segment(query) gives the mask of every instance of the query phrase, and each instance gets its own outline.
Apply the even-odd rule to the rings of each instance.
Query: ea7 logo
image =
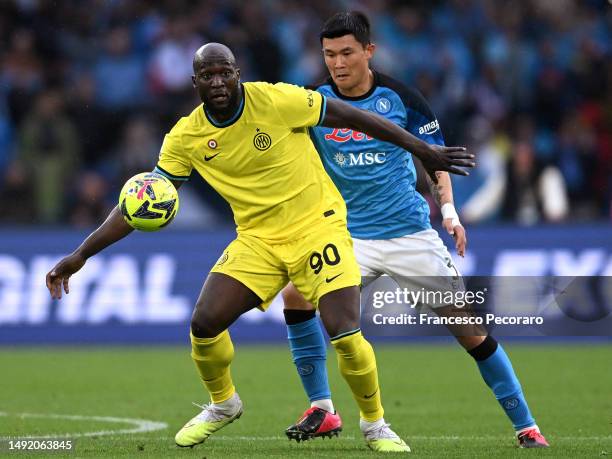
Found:
[[[341,143],[347,142],[351,139],[355,141],[372,140],[372,137],[360,132],[345,128],[341,129],[336,128],[329,134],[325,134],[325,140],[329,140]]]
[[[419,134],[432,134],[438,131],[439,129],[439,124],[437,119],[433,121],[420,127],[419,128]]]

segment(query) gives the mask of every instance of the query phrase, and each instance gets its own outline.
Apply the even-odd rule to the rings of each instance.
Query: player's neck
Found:
[[[237,94],[234,101],[224,110],[213,111],[208,108],[206,110],[209,116],[212,117],[215,122],[222,124],[230,120],[236,116],[240,110],[243,98],[243,92],[241,87],[237,90]]]
[[[369,92],[374,84],[374,76],[372,70],[369,68],[367,72],[364,76],[355,86],[348,88],[342,88],[342,89],[338,87],[338,91],[344,96],[349,97],[359,97]]]

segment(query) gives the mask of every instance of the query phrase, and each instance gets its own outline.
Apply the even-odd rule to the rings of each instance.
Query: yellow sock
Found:
[[[371,345],[362,335],[360,331],[338,338],[331,341],[337,353],[339,368],[342,375],[347,382],[360,409],[360,417],[367,421],[372,422],[382,418],[384,413],[381,401],[375,356]]]
[[[192,351],[191,355],[193,359],[202,381],[209,393],[213,403],[220,403],[227,400],[232,397],[235,391],[230,372],[230,365],[233,359],[234,353],[233,343],[230,338],[229,332],[226,330],[213,338],[199,338],[190,334],[192,346]]]

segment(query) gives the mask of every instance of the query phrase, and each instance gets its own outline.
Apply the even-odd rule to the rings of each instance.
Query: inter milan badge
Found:
[[[271,147],[271,142],[272,142],[270,137],[267,133],[261,132],[257,128],[258,133],[254,136],[253,141],[254,146],[260,151],[264,151]]]
[[[216,140],[212,139],[211,138],[208,142],[208,147],[211,149],[216,149],[218,144],[217,144]]]
[[[218,260],[216,264],[217,266],[221,266],[222,265],[228,260],[229,256],[228,252],[224,252],[223,254]]]
[[[381,97],[377,99],[375,103],[375,110],[381,114],[385,114],[388,113],[391,109],[391,104],[390,100],[384,97]]]

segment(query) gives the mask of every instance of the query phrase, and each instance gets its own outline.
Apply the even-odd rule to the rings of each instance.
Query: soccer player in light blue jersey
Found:
[[[364,284],[382,275],[392,276],[401,287],[420,288],[420,276],[460,276],[448,251],[429,221],[429,206],[416,189],[417,173],[410,153],[389,143],[379,141],[354,130],[317,127],[311,129],[311,135],[325,167],[346,201],[348,212],[348,227],[354,242],[354,248]],[[428,143],[442,145],[444,141],[438,121],[420,93],[370,68],[369,64],[376,47],[371,43],[369,21],[361,12],[337,13],[326,22],[320,35],[325,61],[331,77],[314,88],[327,97],[341,99],[357,107],[382,115]],[[311,403],[310,407],[296,423],[286,430],[287,437],[298,441],[335,434],[341,430],[342,423],[333,406],[325,368],[326,344],[312,307],[290,283],[283,292],[289,340],[294,362]],[[484,330],[465,333],[465,329],[449,328],[457,340],[474,359],[482,376],[514,427],[520,446],[525,448],[549,446],[531,414],[518,379],[507,355],[500,344]],[[445,172],[436,172],[437,184],[429,180],[433,195],[441,210],[444,229],[454,237],[458,255],[463,256],[466,246],[466,235],[454,207],[450,176]],[[360,427],[365,436],[383,434],[389,427],[382,419],[372,424],[361,419]],[[449,308],[430,305],[440,315],[450,314]]]

